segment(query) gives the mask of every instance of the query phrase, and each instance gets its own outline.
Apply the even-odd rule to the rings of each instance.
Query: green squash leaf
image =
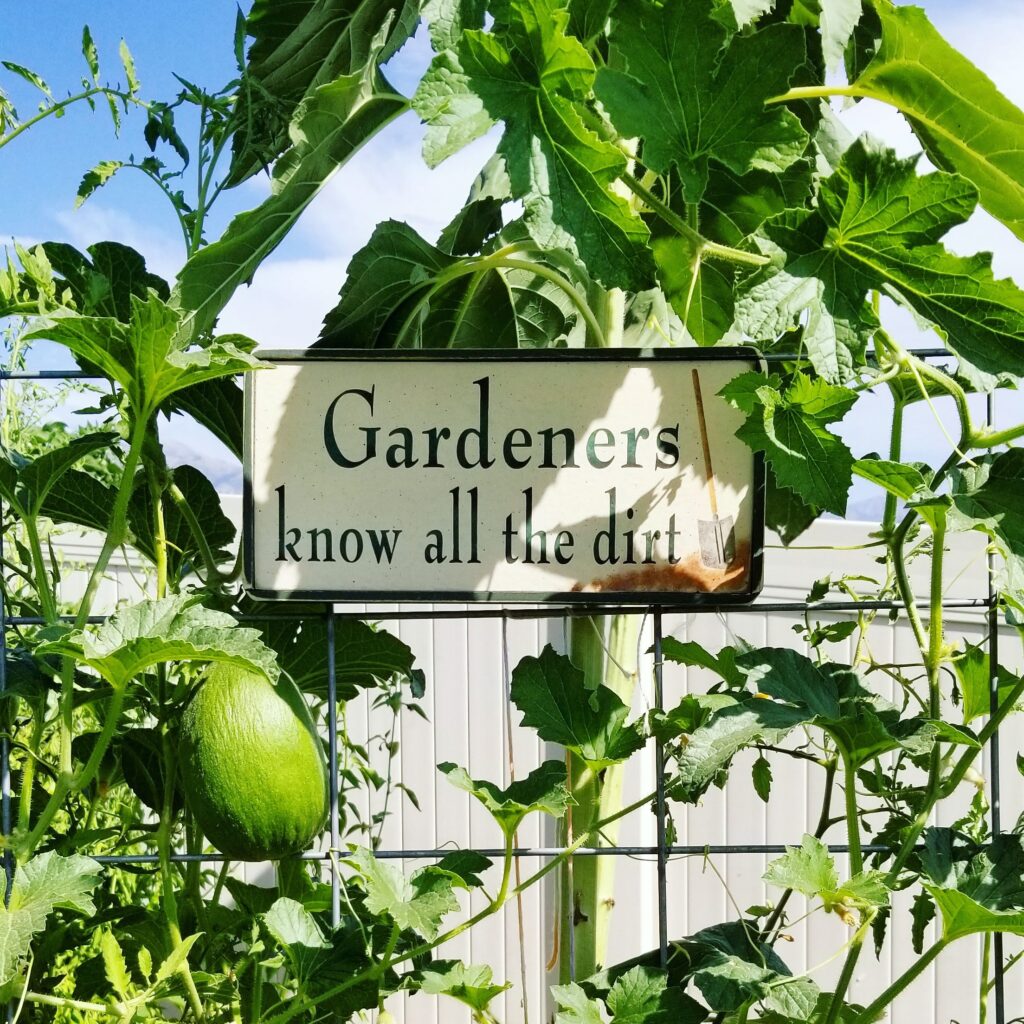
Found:
[[[101,865],[90,858],[78,854],[62,856],[53,851],[48,851],[32,858],[19,867],[13,883],[9,904],[5,906],[0,903],[0,984],[5,984],[16,976],[30,953],[33,936],[44,930],[51,912],[58,908],[71,910],[84,915],[96,914],[96,907],[91,895],[100,880]]]
[[[116,688],[124,686],[136,675],[160,663],[172,660],[188,660],[236,664],[262,673],[274,682],[280,673],[273,651],[264,644],[256,630],[238,627],[231,615],[203,607],[191,596],[177,595],[159,600],[145,600],[120,610],[94,631],[68,631],[63,637],[41,643],[38,653],[68,656],[91,668]]]
[[[780,391],[771,378],[761,377],[762,384],[754,389],[746,385],[742,389],[735,381],[723,391],[723,396],[748,416],[736,434],[755,451],[763,451],[777,484],[796,493],[805,504],[844,515],[852,479],[853,456],[846,444],[828,428],[828,424],[843,418],[856,399],[855,392],[803,374],[799,374]],[[756,381],[759,375],[742,375]]]
[[[623,138],[643,138],[641,158],[645,166],[661,175],[676,167],[687,203],[699,202],[707,186],[711,159],[742,175],[754,169],[780,173],[802,157],[809,138],[798,118],[788,110],[764,107],[765,100],[787,90],[790,78],[805,59],[804,34],[798,27],[780,24],[727,38],[726,29],[712,17],[712,0],[655,5],[647,0],[619,0],[610,41],[616,58],[624,63],[629,73],[604,67],[598,75],[594,90]]]
[[[471,794],[484,805],[495,819],[506,837],[512,836],[528,813],[539,811],[560,819],[573,801],[567,787],[567,775],[564,761],[548,760],[537,767],[524,779],[513,781],[505,790],[490,782],[472,779],[466,770],[450,762],[439,764],[438,768],[454,786]]]
[[[629,709],[611,689],[602,685],[593,690],[586,688],[584,673],[573,666],[568,657],[557,654],[548,644],[538,658],[528,657],[521,660],[512,673],[511,699],[523,715],[522,724],[536,729],[541,739],[560,744],[579,756],[591,769],[596,771],[625,760],[644,745],[646,740],[639,722],[625,723]]]
[[[263,642],[275,652],[281,667],[293,680],[298,688],[321,699],[326,699],[328,667],[327,625],[323,615],[323,606],[280,604],[245,599],[241,606],[242,612],[261,626]],[[337,618],[334,625],[335,667],[338,701],[346,701],[355,698],[360,690],[374,687],[396,676],[411,677],[415,660],[410,648],[392,633],[355,619]]]
[[[566,985],[551,987],[551,994],[560,1008],[554,1017],[555,1024],[605,1024],[606,1020],[599,1000],[589,998],[586,992],[573,981]]]
[[[459,907],[452,890],[452,881],[448,873],[433,866],[420,869],[407,879],[395,866],[377,860],[369,850],[360,848],[354,850],[348,861],[359,871],[365,892],[367,909],[374,915],[386,914],[402,929],[411,929],[429,941],[438,935],[443,917]]]
[[[112,446],[118,439],[115,433],[99,432],[76,437],[64,446],[45,453],[33,459],[28,459],[0,446],[0,497],[10,504],[20,518],[34,518],[41,514],[51,492],[61,479],[76,463],[89,454]]]
[[[724,771],[735,754],[755,742],[778,743],[796,726],[812,719],[812,713],[804,708],[797,708],[767,700],[752,698],[746,701],[727,706],[717,711],[691,735],[677,756],[677,771],[669,778],[667,791],[670,798],[688,803],[695,803],[711,784],[724,781]]]
[[[644,223],[611,188],[625,169],[625,157],[615,145],[604,140],[585,123],[580,105],[589,98],[595,75],[594,63],[579,40],[566,34],[569,12],[560,0],[513,0],[496,10],[492,31],[464,30],[455,48],[437,55],[412,100],[416,111],[428,125],[423,155],[433,167],[503,120],[505,129],[497,150],[505,162],[513,195],[524,200],[526,226],[540,248],[567,249],[579,258],[600,283],[637,290],[651,284],[653,276]]]
[[[485,965],[470,965],[457,960],[439,960],[409,976],[410,985],[429,995],[446,995],[469,1007],[476,1013],[484,1012],[494,998],[512,987],[512,983],[494,984],[491,968]]]
[[[905,304],[937,327],[949,347],[968,363],[986,373],[1024,374],[1024,294],[1011,281],[994,279],[988,253],[965,258],[948,252],[938,241],[951,228],[965,221],[975,207],[977,191],[967,179],[939,171],[919,177],[915,171],[916,158],[902,159],[862,137],[847,150],[834,174],[822,181],[817,210],[789,211],[765,225],[769,238],[786,254],[785,261],[756,274],[737,304],[737,325],[752,337],[772,337],[795,326],[797,317],[807,311],[811,319],[804,334],[809,356],[820,374],[833,382],[850,376],[874,319],[864,305],[865,294],[874,289],[896,293]]]
[[[787,846],[785,855],[770,862],[762,877],[768,883],[784,889],[792,888],[806,896],[816,896],[821,893],[835,890],[838,886],[839,878],[834,861],[825,845],[813,836],[804,835],[800,849]]]
[[[131,319],[131,297],[145,300],[151,290],[163,301],[169,297],[169,287],[162,278],[148,271],[144,257],[131,247],[118,242],[106,241],[90,245],[83,253],[67,243],[57,242],[43,242],[43,248],[55,274],[57,287],[65,296],[65,304],[70,304],[82,315],[114,318],[126,323]]]
[[[1024,935],[1024,838],[1014,834],[1001,834],[985,846],[978,845],[947,828],[929,828],[923,833],[925,848],[921,855],[922,866],[931,882],[924,885],[935,901],[943,920],[943,938],[949,941],[972,934],[996,931]]]
[[[737,667],[744,675],[748,683],[757,691],[807,710],[823,719],[834,719],[840,717],[839,688],[834,678],[808,658],[796,651],[784,648],[762,648],[739,655],[736,660]]]
[[[1024,113],[1002,95],[987,76],[951,46],[933,26],[922,8],[877,2],[872,5],[882,25],[882,38],[874,57],[849,88],[850,95],[876,99],[897,107],[907,118],[929,156],[937,166],[960,173],[977,185],[984,207],[1019,237],[1024,239]]]

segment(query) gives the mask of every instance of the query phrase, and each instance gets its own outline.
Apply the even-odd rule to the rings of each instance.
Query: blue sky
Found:
[[[377,221],[390,217],[406,220],[431,239],[461,204],[477,170],[493,148],[495,136],[480,141],[432,172],[418,156],[423,129],[410,114],[390,127],[353,159],[314,202],[288,239],[257,274],[253,286],[238,293],[222,317],[222,329],[245,332],[267,347],[304,347],[315,338],[323,314],[334,304],[350,256],[365,242]],[[73,199],[83,172],[101,160],[145,154],[141,117],[128,117],[119,139],[113,137],[108,112],[81,107],[26,133],[0,153],[0,237],[30,242],[61,238],[81,247],[108,237],[139,248],[156,271],[172,279],[185,255],[172,213],[141,174],[123,173],[76,211]],[[41,5],[0,0],[0,58],[26,65],[44,76],[57,96],[76,90],[86,66],[80,54],[82,22],[88,22],[98,47],[104,78],[123,79],[116,49],[122,36],[132,50],[146,97],[167,99],[179,90],[171,71],[213,89],[235,75],[232,45],[236,6],[223,0],[183,0],[174,5],[106,0],[98,4],[56,0]],[[926,0],[925,9],[944,35],[989,74],[1006,95],[1024,107],[1024,21],[1019,0]],[[982,213],[950,235],[950,245],[962,252],[993,250],[997,276],[1013,275],[1024,284],[1024,245]],[[862,103],[842,114],[853,132],[872,131],[906,154],[919,148],[898,114],[877,104]],[[174,460],[202,460],[214,478],[229,483],[236,472],[228,456],[179,422],[168,437]],[[395,85],[409,93],[429,56],[422,33],[393,61],[389,71]],[[266,193],[266,183],[256,179],[221,197],[212,226],[215,234],[234,212],[254,206]],[[885,444],[879,426],[886,418],[878,408],[845,426],[857,455]],[[918,438],[921,451],[908,454],[928,458],[939,435],[930,412],[923,408],[914,412],[909,436]],[[26,118],[36,106],[32,91],[1,71],[0,80]],[[41,350],[37,356],[46,366],[69,366],[70,360],[60,352]]]

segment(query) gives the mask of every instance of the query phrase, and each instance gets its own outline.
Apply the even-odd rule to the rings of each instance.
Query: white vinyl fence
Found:
[[[434,767],[442,761],[455,761],[476,777],[506,784],[511,776],[507,717],[511,710],[514,769],[519,778],[546,757],[560,755],[517,726],[518,713],[506,703],[506,668],[549,642],[564,650],[566,626],[560,619],[455,619],[387,621],[394,606],[364,606],[368,619],[378,621],[410,645],[428,681],[423,706],[429,722],[409,713],[402,716],[394,778],[416,792],[421,810],[395,793],[380,845],[385,850],[499,846],[500,834],[485,811],[468,795],[451,787]],[[774,756],[771,797],[766,805],[755,795],[750,779],[751,755],[737,757],[726,790],[711,789],[697,808],[670,805],[680,845],[799,844],[803,833],[813,831],[820,812],[823,770],[806,762]],[[558,882],[553,872],[522,901],[522,970],[519,920],[516,904],[451,943],[442,954],[493,966],[496,979],[515,986],[493,1005],[500,1021],[542,1023],[552,1016],[544,966],[553,952],[553,909]],[[668,937],[679,937],[739,915],[737,910],[779,896],[760,880],[770,857],[758,853],[673,859],[668,868]],[[821,521],[800,539],[800,549],[767,551],[762,603],[804,600],[811,583],[824,575],[877,574],[876,549],[841,551],[812,548],[863,544],[871,525]],[[890,1018],[897,1024],[977,1022],[981,943],[970,938],[955,945],[901,997]],[[659,929],[654,857],[618,857],[611,963],[656,947]],[[739,636],[757,645],[802,647],[793,629],[802,612],[674,614],[664,618],[664,634],[697,641],[714,652]],[[851,930],[836,917],[819,912],[790,929],[779,951],[795,972],[811,971],[824,989],[837,979]],[[898,895],[887,942],[878,961],[869,947],[860,957],[851,996],[866,1004],[913,962],[907,898]],[[948,599],[984,597],[987,589],[984,540],[978,535],[954,535],[947,559]],[[1014,759],[1024,746],[1020,718],[1012,718],[1002,732],[1002,827],[1010,828],[1024,808],[1023,787]],[[870,632],[871,647],[879,661],[917,662],[917,651],[904,617],[894,624],[883,611]],[[404,1020],[417,1024],[469,1021],[468,1012],[453,1003],[420,996],[408,999]],[[949,610],[945,623],[949,640],[981,641],[987,633],[983,610]],[[63,545],[66,594],[70,598],[84,576],[73,567],[87,565],[97,548],[86,538],[73,538]],[[666,706],[672,707],[688,689],[701,690],[710,680],[703,671],[670,665],[665,670]],[[122,563],[112,568],[104,597],[107,607],[136,595],[141,566]],[[654,789],[654,745],[632,763],[623,798],[628,802]],[[641,810],[624,821],[619,837],[621,845],[647,846],[656,844],[654,815]],[[653,706],[650,622],[641,641],[635,714]],[[387,722],[361,698],[348,707],[348,728],[356,741],[378,732]],[[553,846],[558,840],[554,825],[533,814],[519,832],[520,847]],[[1007,1019],[1024,1013],[1024,967],[1007,975]],[[1015,630],[1002,630],[999,658],[1011,669],[1021,670],[1021,644]],[[936,823],[949,824],[963,811],[970,797],[966,794],[941,806]],[[848,643],[829,648],[836,661],[853,657]],[[523,878],[544,861],[531,856],[520,861]],[[825,841],[846,842],[841,822],[828,833]],[[248,867],[250,881],[268,880],[266,868]],[[801,917],[806,910],[799,897],[790,903],[791,918]],[[404,997],[391,998],[388,1006],[400,1015]],[[832,813],[841,814],[842,797],[837,786]],[[842,618],[811,612],[812,622]],[[408,872],[424,861],[400,861]],[[1020,946],[1010,937],[1007,956]],[[923,595],[926,580],[914,581]]]

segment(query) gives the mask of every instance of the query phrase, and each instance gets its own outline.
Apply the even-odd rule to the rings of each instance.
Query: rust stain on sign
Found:
[[[741,592],[747,587],[750,558],[750,544],[738,543],[732,560],[724,568],[712,568],[703,564],[699,553],[692,554],[675,565],[654,565],[615,574],[578,585],[573,589],[579,592],[629,591],[634,592],[661,592],[665,591],[718,593]]]

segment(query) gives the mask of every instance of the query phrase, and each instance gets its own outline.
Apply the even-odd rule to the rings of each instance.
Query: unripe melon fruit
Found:
[[[205,836],[221,853],[233,859],[251,861],[276,860],[307,848],[323,828],[328,812],[328,771],[323,748],[306,702],[291,680],[283,676],[272,684],[263,674],[237,666],[215,663],[186,706],[182,721],[181,775],[188,805]]]

